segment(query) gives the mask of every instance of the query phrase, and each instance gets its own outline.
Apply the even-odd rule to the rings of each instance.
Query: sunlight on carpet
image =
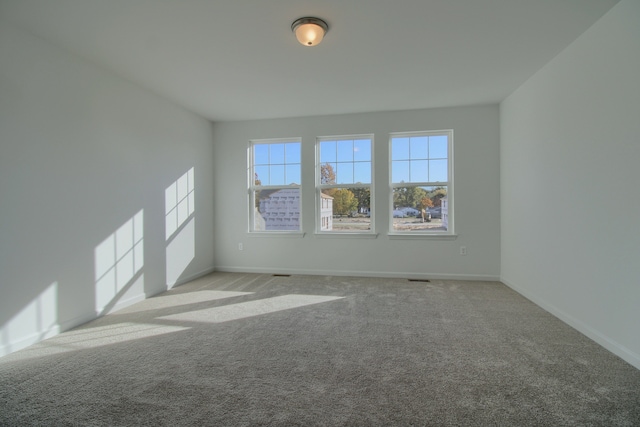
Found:
[[[241,296],[253,294],[250,292],[240,292],[209,290],[203,290],[186,293],[179,293],[167,294],[160,296],[150,298],[128,308],[121,310],[118,314],[127,314],[149,310],[153,310],[205,302]]]
[[[293,294],[245,302],[224,306],[159,317],[158,319],[167,320],[195,322],[210,323],[218,323],[246,318],[290,309],[321,303],[342,299],[342,297],[311,295],[302,295]]]

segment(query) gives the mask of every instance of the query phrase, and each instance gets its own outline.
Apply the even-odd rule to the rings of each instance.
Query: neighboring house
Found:
[[[259,226],[263,230],[271,231],[276,230],[296,231],[300,230],[300,192],[298,188],[292,188],[290,189],[283,189],[268,193],[263,191],[261,195],[259,212],[256,213],[255,224],[257,230]]]
[[[320,231],[329,231],[333,229],[333,197],[330,196],[323,193],[321,193],[321,203],[320,216],[321,222]]]
[[[444,228],[448,230],[448,201],[446,197],[441,199],[441,210],[442,224]]]

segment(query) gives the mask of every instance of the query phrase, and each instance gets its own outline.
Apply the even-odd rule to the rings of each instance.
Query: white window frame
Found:
[[[294,237],[298,236],[300,237],[304,236],[303,229],[302,202],[302,139],[298,137],[290,138],[256,139],[249,141],[247,152],[248,165],[247,169],[248,191],[248,234],[255,236],[284,235]],[[290,184],[278,185],[255,185],[255,168],[254,147],[257,145],[274,144],[286,144],[288,143],[297,143],[300,147],[300,183],[294,185]],[[255,228],[255,193],[265,190],[281,190],[283,189],[297,189],[299,194],[299,228],[296,230],[260,230]]]
[[[389,236],[404,238],[411,237],[430,238],[455,238],[454,219],[454,161],[453,157],[454,137],[454,133],[452,129],[445,130],[416,131],[408,132],[398,132],[390,133],[389,138],[389,209],[388,213],[389,223]],[[419,137],[424,136],[447,136],[447,173],[448,177],[446,182],[431,182],[427,181],[421,182],[411,182],[393,183],[393,163],[392,142],[394,138]],[[447,230],[411,230],[405,231],[399,230],[395,230],[393,226],[394,196],[394,189],[405,187],[436,187],[438,186],[447,186],[447,192],[448,220]]]
[[[316,160],[315,174],[316,186],[315,200],[316,206],[316,229],[315,233],[318,236],[374,237],[378,236],[375,231],[374,198],[374,179],[375,171],[374,148],[374,134],[356,134],[352,135],[345,135],[323,136],[316,138],[315,154]],[[321,184],[321,157],[320,146],[322,142],[339,140],[369,140],[371,145],[370,150],[371,155],[370,160],[371,172],[370,183],[365,183]],[[368,188],[370,192],[370,201],[369,205],[370,225],[369,230],[338,231],[322,229],[321,204],[321,198],[322,190],[332,188],[341,189],[364,188]],[[354,159],[353,163],[357,163]]]

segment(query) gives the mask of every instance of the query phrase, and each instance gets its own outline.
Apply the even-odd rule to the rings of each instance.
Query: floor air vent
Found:
[[[408,279],[409,282],[417,282],[430,283],[430,280],[428,279]]]
[[[276,277],[289,277],[292,275],[288,274],[274,274],[271,276]]]

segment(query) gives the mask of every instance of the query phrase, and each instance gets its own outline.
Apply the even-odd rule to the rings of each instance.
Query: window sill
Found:
[[[376,239],[379,233],[367,233],[345,232],[336,232],[332,233],[328,232],[324,232],[320,233],[317,232],[313,235],[317,238],[325,238],[332,239],[337,238],[356,239],[360,238],[361,239]]]
[[[390,240],[416,239],[439,240],[457,240],[457,234],[434,234],[409,232],[403,233],[393,232],[389,232],[388,236]]]
[[[249,237],[264,238],[273,237],[296,238],[303,238],[306,233],[304,232],[291,232],[273,231],[271,232],[249,232],[247,233]]]

